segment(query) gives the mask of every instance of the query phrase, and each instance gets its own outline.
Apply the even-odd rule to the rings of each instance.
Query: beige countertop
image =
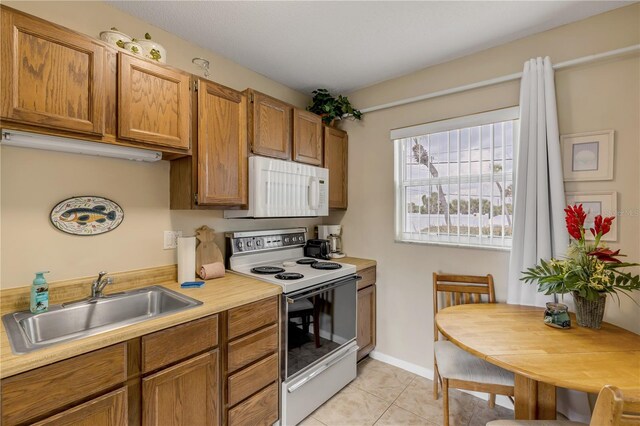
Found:
[[[358,271],[360,271],[377,265],[377,262],[374,260],[360,258],[352,257],[345,257],[338,259],[334,259],[335,261],[355,265]]]
[[[202,301],[202,305],[178,313],[132,325],[93,336],[59,344],[26,354],[16,355],[11,350],[4,324],[0,327],[0,378],[4,378],[59,361],[173,326],[207,316],[262,299],[277,295],[282,292],[281,287],[227,271],[226,275],[222,278],[207,281],[203,288],[182,289],[175,280],[175,266],[160,268],[174,273],[174,278],[169,280],[159,280],[154,283]],[[51,304],[77,299],[76,294],[83,289],[80,284],[86,286],[85,279],[58,286],[54,283],[49,287],[52,292],[66,293],[65,297],[52,297]],[[28,288],[3,290],[2,296],[7,298],[6,303],[23,303]],[[340,262],[354,264],[359,271],[376,265],[376,261],[350,257],[339,259]],[[136,276],[136,283],[130,282],[112,291],[120,291],[125,288],[142,287],[151,283],[139,280]],[[121,273],[123,277],[136,274],[137,272]]]
[[[56,345],[26,354],[18,355],[12,353],[6,331],[3,324],[0,334],[0,377],[3,378],[81,354],[157,331],[166,328],[230,309],[235,307],[280,294],[282,287],[228,272],[223,278],[207,281],[203,288],[182,289],[177,282],[165,282],[160,284],[165,287],[202,301],[202,305],[168,316],[154,319],[96,335]]]

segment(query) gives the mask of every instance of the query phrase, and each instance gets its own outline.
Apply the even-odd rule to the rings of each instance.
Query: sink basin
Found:
[[[50,306],[49,311],[41,314],[33,314],[27,311],[3,315],[3,320],[13,352],[17,354],[22,354],[59,343],[94,335],[151,319],[182,311],[202,304],[201,302],[160,286],[150,286],[97,299]]]

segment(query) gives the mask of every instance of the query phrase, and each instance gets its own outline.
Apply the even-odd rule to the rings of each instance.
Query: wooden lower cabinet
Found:
[[[121,426],[127,424],[127,388],[122,388],[99,397],[41,421],[33,424],[35,426],[65,426],[69,425],[80,426]]]
[[[278,384],[277,382],[270,385],[259,392],[242,403],[229,410],[228,421],[229,426],[270,426],[278,420]]]
[[[19,374],[2,380],[1,385],[1,402],[2,424],[7,426],[31,422],[77,405],[95,395],[106,392],[123,384],[126,380],[126,344],[120,343]]]
[[[217,349],[186,361],[147,377],[142,380],[142,399],[143,403],[142,422],[144,426],[196,425],[211,426],[219,425],[220,418],[219,403],[219,355]]]
[[[0,390],[1,425],[6,426],[33,424],[41,425],[132,426],[172,426],[200,426],[273,424],[279,417],[279,295],[162,330],[94,351],[2,379]],[[253,325],[245,320],[248,312],[259,312],[264,315],[251,321]]]
[[[357,343],[359,348],[357,356],[358,360],[362,359],[370,353],[375,348],[376,340],[376,287],[375,283],[376,277],[376,267],[370,267],[358,273],[364,278],[358,283],[357,304]]]
[[[223,383],[223,416],[224,424],[233,425],[272,425],[279,417],[279,388],[280,382],[279,345],[279,297],[274,297],[231,309],[227,314],[227,325],[226,329],[227,341],[223,343],[225,354],[223,365],[224,378]]]

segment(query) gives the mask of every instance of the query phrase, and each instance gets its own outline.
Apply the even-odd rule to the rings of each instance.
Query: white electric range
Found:
[[[237,273],[282,286],[281,315],[281,424],[288,426],[296,425],[356,377],[357,348],[356,341],[356,313],[357,283],[356,267],[350,264],[304,257],[307,228],[293,228],[274,230],[248,231],[226,233],[226,267]]]

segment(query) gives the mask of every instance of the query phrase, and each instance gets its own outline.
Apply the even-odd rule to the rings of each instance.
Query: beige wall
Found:
[[[287,226],[312,226],[319,220],[224,220],[221,211],[193,212],[169,210],[169,163],[165,161],[151,164],[143,164],[120,160],[2,147],[0,159],[1,184],[0,223],[0,287],[7,288],[30,284],[35,270],[51,270],[50,281],[93,275],[100,270],[121,271],[175,263],[175,250],[162,250],[163,230],[182,230],[186,235],[193,234],[194,229],[205,224],[219,231]],[[89,35],[97,37],[100,31],[114,26],[126,33],[139,36],[148,32],[168,49],[168,64],[199,75],[200,70],[191,63],[193,56],[205,57],[211,61],[211,79],[239,90],[251,87],[299,106],[307,105],[308,97],[211,52],[202,49],[100,2],[26,2],[4,1],[4,4]],[[125,210],[125,219],[122,225],[112,232],[92,237],[71,236],[58,231],[49,223],[48,214],[53,206],[67,197],[88,194],[103,196],[117,201]],[[217,240],[222,243],[222,233]]]
[[[394,243],[393,146],[388,137],[391,129],[517,105],[519,96],[519,81],[494,86],[367,114],[362,122],[348,122],[344,127],[349,133],[349,210],[345,213],[334,213],[325,223],[340,222],[344,225],[344,246],[348,254],[378,259],[378,344],[376,351],[428,369],[432,368],[433,315],[431,274],[435,271],[477,274],[491,273],[495,275],[498,299],[505,300],[509,252]],[[618,190],[620,240],[611,246],[622,249],[633,260],[640,261],[640,199],[638,195],[640,152],[640,60],[636,55],[558,71],[556,77],[560,133],[616,129],[615,181],[567,183],[566,191]],[[539,34],[351,93],[350,98],[357,107],[363,108],[521,71],[524,61],[534,56],[549,55],[554,63],[640,43],[640,5],[637,4]],[[623,296],[620,307],[611,297],[606,310],[606,319],[640,333],[640,309]],[[635,299],[640,300],[640,292],[636,292]]]

